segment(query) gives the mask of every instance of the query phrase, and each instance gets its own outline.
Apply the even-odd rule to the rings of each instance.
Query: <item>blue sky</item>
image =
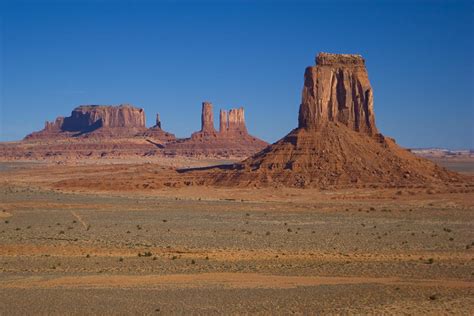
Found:
[[[216,125],[219,108],[245,107],[248,128],[251,133],[270,142],[276,141],[296,126],[305,66],[314,64],[314,56],[321,51],[339,53],[358,53],[365,57],[374,93],[376,122],[381,131],[405,147],[423,147],[474,148],[474,107],[473,4],[469,1],[219,1],[49,1],[17,1],[1,1],[0,8],[1,40],[0,61],[0,141],[17,140],[32,131],[42,129],[45,120],[52,120],[57,116],[67,116],[74,107],[81,104],[110,104],[131,103],[146,110],[148,125],[152,125],[156,112],[160,113],[164,129],[184,138],[200,128],[200,107],[203,100],[213,101]]]

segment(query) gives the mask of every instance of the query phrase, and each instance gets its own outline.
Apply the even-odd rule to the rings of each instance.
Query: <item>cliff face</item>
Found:
[[[246,123],[245,122],[244,110],[242,107],[237,109],[232,109],[229,111],[228,118],[228,133],[247,133]]]
[[[299,115],[299,128],[312,129],[320,129],[328,122],[338,122],[343,124],[355,131],[373,135],[378,133],[375,123],[375,119],[373,107],[373,92],[369,81],[364,59],[359,55],[343,55],[320,53],[316,59],[316,66],[308,67],[305,72],[303,89]]]
[[[98,128],[123,128],[140,129],[145,128],[145,114],[143,109],[137,108],[130,105],[121,105],[117,107],[112,106],[86,105],[84,106],[79,106],[73,110],[70,117],[66,117],[61,127],[62,130],[67,131],[87,131],[94,130]]]
[[[372,92],[363,58],[358,55],[341,55],[322,53],[316,57],[317,65],[306,68],[299,115],[299,126],[287,135],[278,141],[240,163],[202,171],[196,179],[201,178],[203,183],[230,186],[263,186],[324,187],[332,186],[353,187],[371,185],[423,185],[436,183],[441,184],[459,181],[459,176],[438,166],[427,160],[416,157],[408,151],[398,146],[395,141],[378,133],[375,123]]]
[[[202,106],[201,123],[201,127],[200,131],[194,132],[189,139],[180,140],[167,144],[165,148],[166,153],[172,155],[197,156],[203,156],[210,157],[214,156],[227,157],[247,157],[268,145],[267,143],[249,134],[245,125],[244,108],[225,110],[220,110],[219,117],[219,131],[214,130],[213,109],[211,102],[203,102]]]
[[[228,111],[224,110],[220,110],[220,121],[219,134],[223,137],[231,137],[240,135],[244,134],[248,134],[246,126],[244,112],[244,108],[241,108],[235,109],[231,109]]]
[[[201,125],[201,132],[206,133],[214,133],[216,132],[214,127],[213,112],[213,108],[212,103],[208,102],[203,102],[202,104]]]
[[[224,134],[227,133],[228,127],[229,122],[228,111],[220,109],[220,119],[219,132],[220,134]]]
[[[245,121],[244,108],[242,107],[236,109],[224,110],[221,109],[219,113],[219,131],[217,132],[214,127],[213,110],[212,103],[208,102],[202,102],[201,126],[201,130],[192,134],[192,138],[196,139],[206,137],[220,138],[225,137],[235,137],[248,134]]]
[[[53,122],[46,122],[43,130],[28,135],[26,139],[43,139],[62,137],[69,137],[73,135],[82,135],[94,132],[95,136],[105,135],[110,136],[131,136],[136,133],[145,130],[145,114],[143,109],[126,104],[117,106],[89,105],[85,105],[77,107],[72,111],[70,117],[59,117]]]

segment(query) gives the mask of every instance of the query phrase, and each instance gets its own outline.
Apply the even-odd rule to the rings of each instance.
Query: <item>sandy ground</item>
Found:
[[[26,163],[2,163],[0,170],[0,314],[14,315],[153,314],[187,313],[202,314],[242,313],[271,314],[474,314],[474,194],[470,188],[462,187],[440,192],[424,188],[369,189],[325,191],[277,188],[257,189],[218,189],[210,187],[197,187],[115,190],[110,185],[100,191],[95,188],[62,188],[55,185],[63,179],[94,172],[93,166],[56,166]],[[115,172],[108,166],[100,166],[95,174]]]

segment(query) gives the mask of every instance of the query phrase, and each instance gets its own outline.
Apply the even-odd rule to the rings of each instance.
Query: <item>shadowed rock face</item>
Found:
[[[43,130],[28,135],[25,139],[44,139],[75,136],[94,132],[94,136],[131,136],[139,132],[146,130],[145,123],[145,114],[143,109],[126,104],[117,106],[93,105],[83,105],[75,108],[69,117],[59,117],[53,122],[46,122]]]
[[[94,130],[101,127],[108,128],[145,128],[145,114],[143,109],[137,108],[130,105],[121,105],[117,107],[113,106],[85,105],[87,106],[79,106],[73,110],[70,117],[66,117],[61,127],[62,130],[67,131],[85,131]]]
[[[316,66],[311,66],[306,69],[299,115],[299,128],[312,129],[320,129],[329,121],[341,123],[355,131],[373,135],[378,133],[375,123],[375,119],[373,107],[373,92],[369,81],[364,59],[359,55],[343,55],[320,53],[316,58]]]
[[[156,122],[154,127],[156,127],[161,129],[161,123],[160,116],[157,112],[156,117]]]

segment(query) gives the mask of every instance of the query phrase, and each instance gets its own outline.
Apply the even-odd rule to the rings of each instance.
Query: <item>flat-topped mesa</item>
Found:
[[[44,139],[86,134],[93,132],[95,136],[132,136],[138,132],[146,131],[145,122],[145,115],[144,110],[127,104],[117,106],[101,105],[82,105],[75,108],[69,117],[59,117],[53,122],[46,122],[44,129],[26,136],[26,139]]]
[[[216,131],[214,127],[213,112],[213,108],[212,103],[208,102],[203,102],[202,104],[201,125],[201,132],[206,133],[215,133]]]
[[[85,132],[94,130],[100,128],[117,128],[140,129],[145,129],[145,114],[143,109],[127,104],[123,104],[118,106],[98,105],[83,105],[75,108],[72,112],[70,117],[66,117],[61,127],[62,131],[72,131]]]
[[[318,130],[322,128],[329,122],[336,122],[341,123],[353,130],[371,135],[378,133],[375,123],[375,119],[373,107],[373,92],[369,81],[364,59],[359,55],[334,54],[320,53],[316,58],[316,65],[307,68],[305,72],[302,99],[299,112],[299,128],[312,129]]]

